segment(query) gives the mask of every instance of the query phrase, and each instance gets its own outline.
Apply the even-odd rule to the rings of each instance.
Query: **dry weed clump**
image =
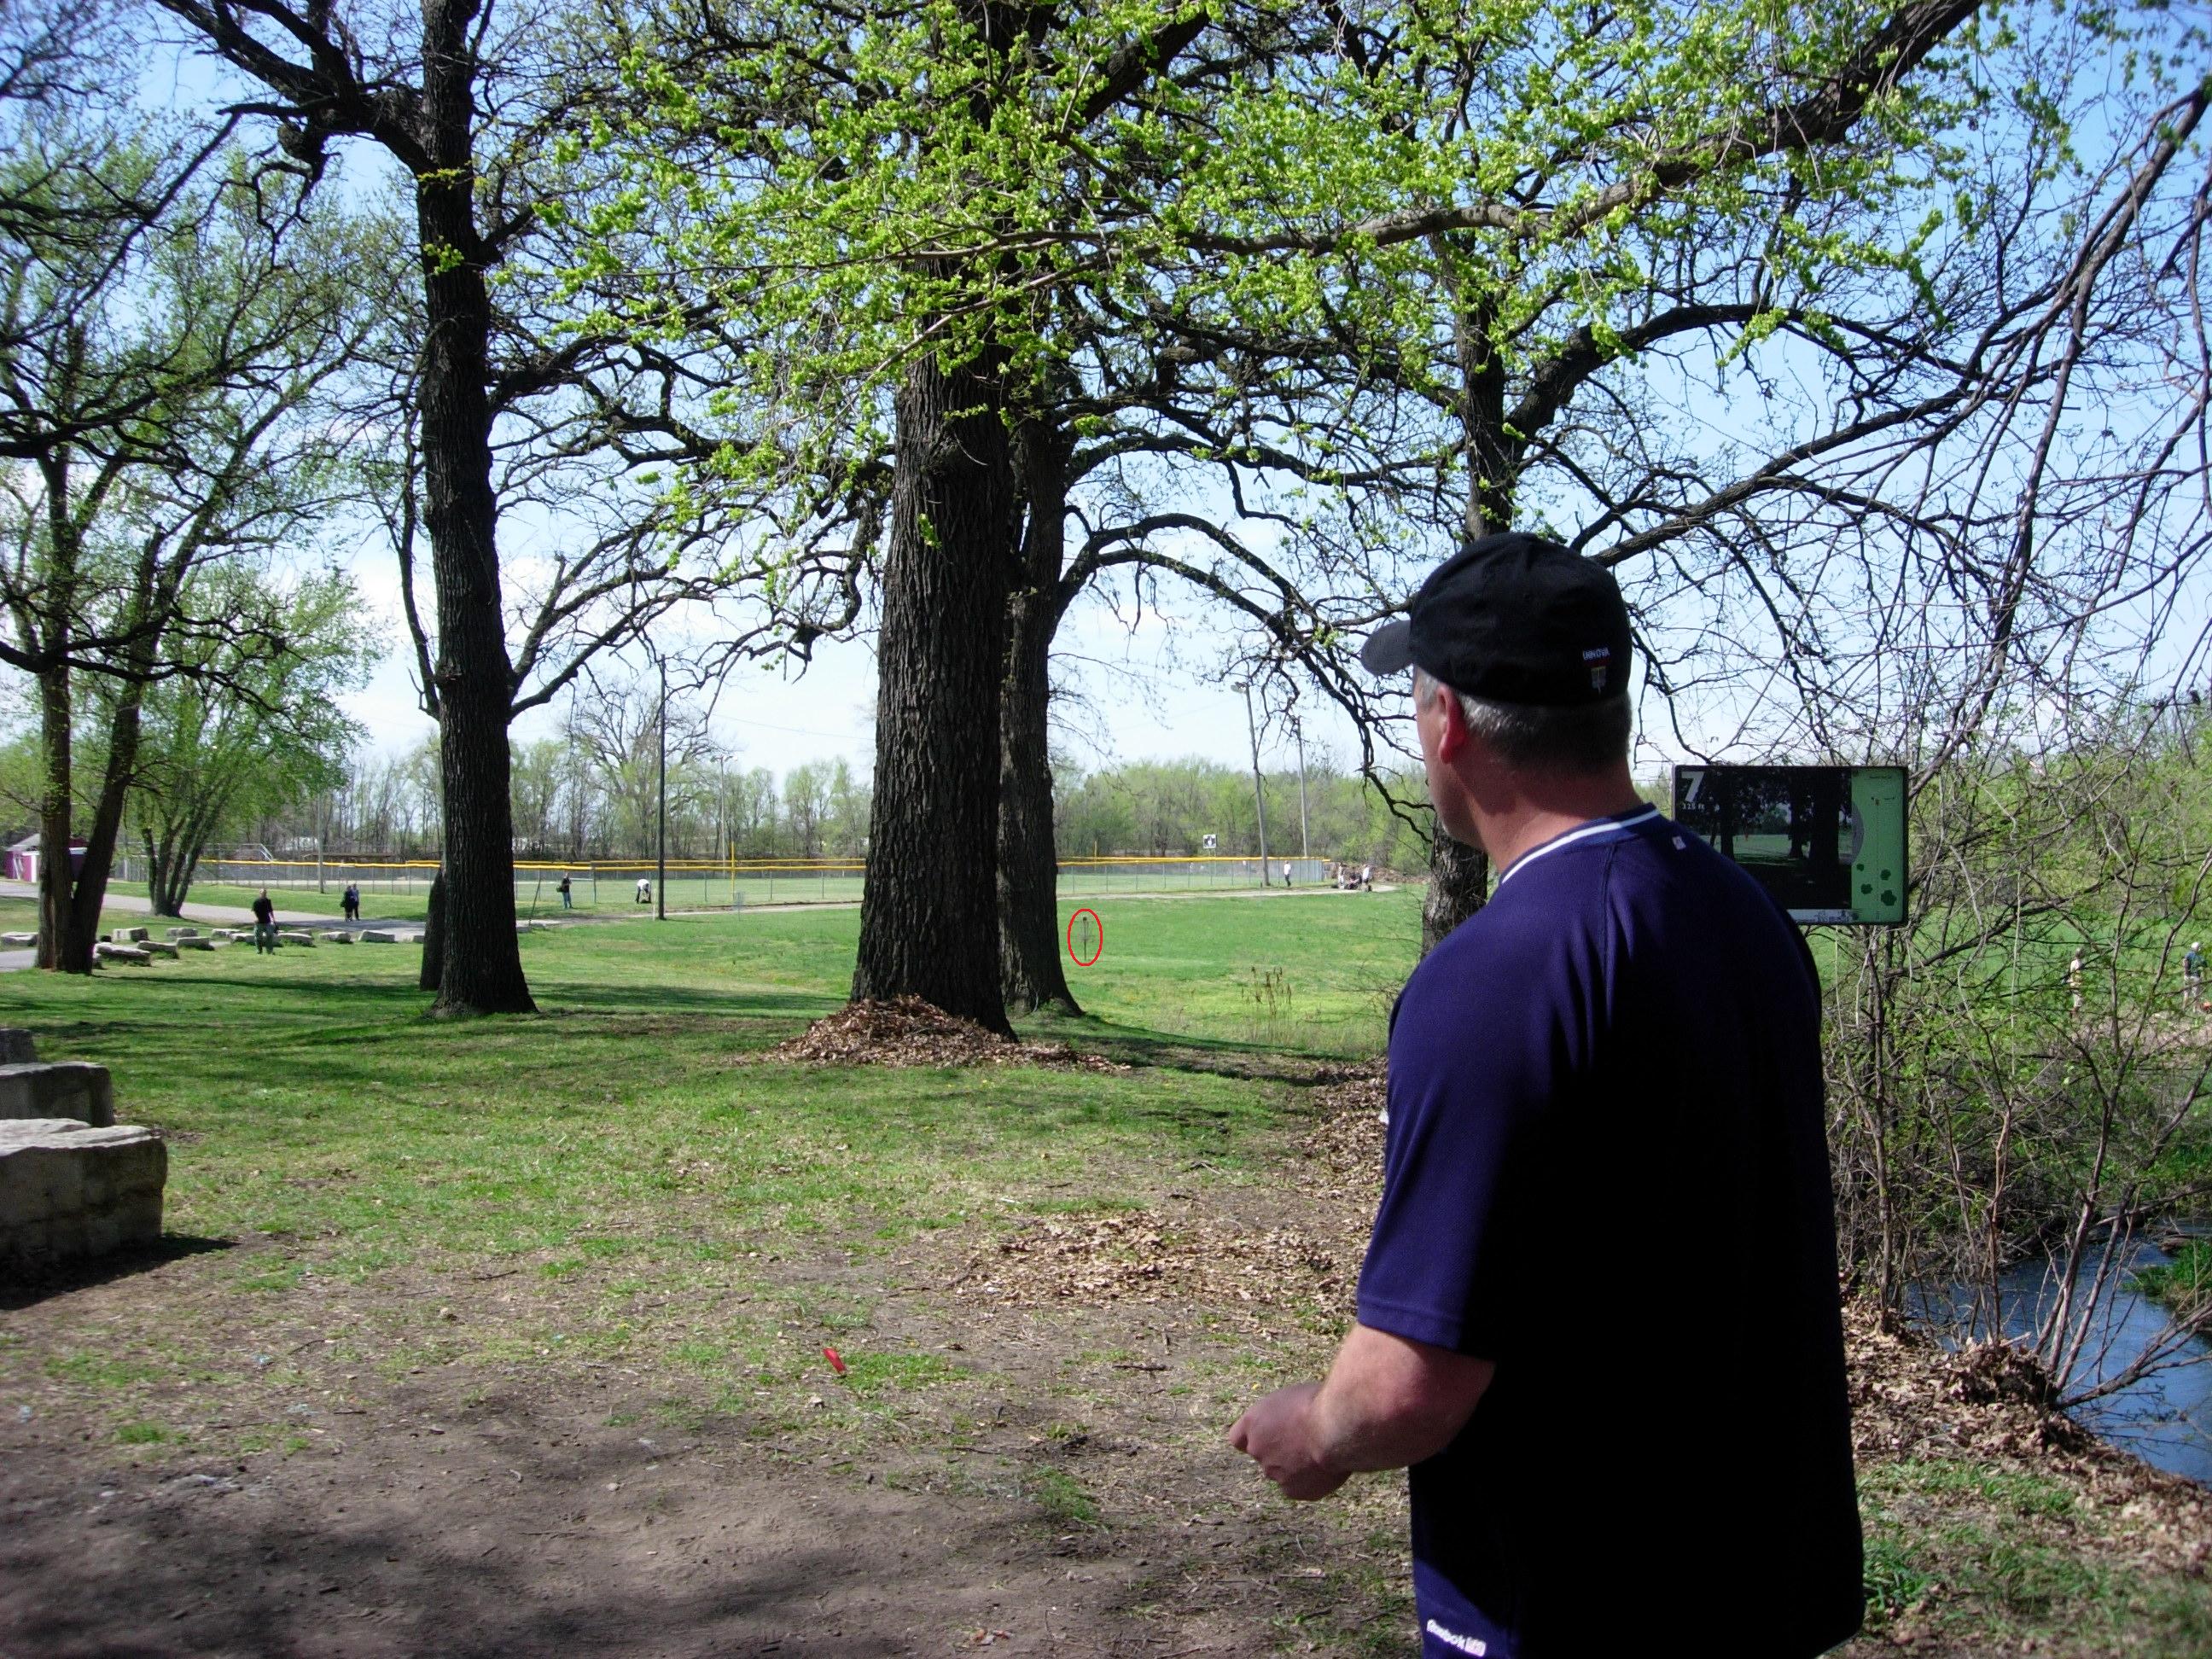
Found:
[[[1349,1282],[1340,1252],[1295,1230],[1242,1230],[1201,1218],[1172,1222],[1141,1212],[1040,1222],[1016,1231],[979,1251],[951,1288],[956,1296],[1010,1306],[1100,1305],[1122,1302],[1156,1303],[1188,1297],[1221,1302],[1285,1304],[1320,1297],[1340,1297]]]
[[[1066,1044],[1025,1042],[1006,1038],[910,995],[888,1000],[857,1000],[812,1024],[805,1032],[769,1050],[768,1059],[817,1065],[958,1067],[962,1066],[1025,1065],[1112,1072],[1127,1069],[1095,1055],[1083,1054]]]

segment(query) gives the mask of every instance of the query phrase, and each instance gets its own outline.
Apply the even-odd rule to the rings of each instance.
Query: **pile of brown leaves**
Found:
[[[1925,1332],[1894,1328],[1864,1302],[1847,1299],[1843,1310],[1855,1441],[1860,1465],[1910,1459],[1966,1457],[2060,1477],[2100,1508],[2117,1510],[2122,1525],[2106,1549],[2160,1570],[2201,1573],[2212,1567],[2212,1497],[2193,1482],[2160,1472],[2106,1445],[2046,1405],[2050,1383],[2029,1356],[2002,1345],[1978,1345],[1952,1352]]]
[[[956,1295],[1012,1306],[1066,1304],[1097,1306],[1120,1302],[1154,1303],[1182,1297],[1235,1303],[1279,1303],[1318,1296],[1340,1297],[1349,1283],[1340,1251],[1294,1231],[1239,1229],[1199,1218],[1170,1223],[1146,1212],[1041,1222],[1018,1231],[978,1253],[951,1287]]]
[[[812,1024],[805,1033],[770,1049],[769,1058],[781,1061],[841,1066],[879,1065],[896,1066],[1045,1066],[1108,1072],[1127,1069],[1097,1056],[1083,1054],[1066,1044],[1024,1043],[997,1035],[969,1020],[948,1013],[910,994],[890,1000],[857,1000]]]
[[[1357,1200],[1370,1209],[1379,1195],[1385,1135],[1382,1115],[1386,1097],[1384,1066],[1381,1061],[1347,1073],[1343,1079],[1316,1091],[1312,1102],[1319,1121],[1304,1139],[1299,1150],[1321,1168],[1301,1175],[1302,1189],[1313,1190],[1308,1176],[1320,1174],[1322,1191]]]

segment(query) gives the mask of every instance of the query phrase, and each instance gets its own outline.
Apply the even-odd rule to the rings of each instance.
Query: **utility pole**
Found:
[[[659,738],[658,876],[655,891],[656,920],[665,920],[666,854],[666,750],[668,693],[665,658],[659,658],[660,696]]]
[[[1308,830],[1307,781],[1304,756],[1302,722],[1293,717],[1291,727],[1296,743],[1299,772],[1301,843],[1301,860],[1309,860],[1310,856]]]
[[[1263,885],[1270,885],[1263,792],[1255,724],[1252,708],[1250,684],[1239,682],[1239,689],[1243,692],[1248,717],[1248,731],[1250,739],[1259,841],[1260,870]]]

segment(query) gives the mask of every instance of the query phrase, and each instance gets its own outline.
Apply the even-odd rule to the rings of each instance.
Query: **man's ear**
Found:
[[[1447,763],[1455,761],[1464,750],[1471,738],[1463,708],[1456,692],[1438,684],[1435,692],[1442,719],[1437,746],[1437,758]]]

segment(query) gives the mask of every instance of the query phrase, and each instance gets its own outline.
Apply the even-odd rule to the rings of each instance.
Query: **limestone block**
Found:
[[[174,948],[182,951],[212,951],[217,942],[210,938],[189,936],[173,940]]]
[[[36,1060],[35,1042],[33,1032],[21,1028],[0,1028],[0,1064],[11,1065],[33,1062]]]
[[[0,1122],[0,1259],[59,1259],[155,1242],[159,1237],[167,1167],[167,1148],[159,1133],[139,1126],[90,1127],[66,1118]]]
[[[313,947],[315,943],[315,936],[311,933],[296,930],[279,930],[278,938],[281,943],[289,945]]]
[[[10,932],[0,934],[0,945],[18,948],[35,946],[39,938],[35,932]]]
[[[110,942],[120,945],[129,945],[134,943],[136,939],[144,937],[144,930],[125,927],[117,927],[111,931]]]
[[[322,937],[328,942],[342,945],[351,945],[356,943],[356,936],[353,932],[340,930],[325,933]]]
[[[362,931],[360,941],[366,944],[392,944],[397,942],[397,934],[390,930],[370,929]]]
[[[148,939],[137,947],[150,956],[161,956],[171,959],[179,959],[179,945],[173,942]]]
[[[198,936],[198,928],[190,926],[169,927],[165,932],[165,937],[169,940],[174,942]]]
[[[82,1061],[44,1062],[33,1061],[0,1066],[0,1120],[72,1120],[82,1124],[104,1127],[114,1123],[112,1078],[106,1067]]]
[[[100,942],[94,945],[95,960],[112,962],[127,965],[149,965],[153,958],[148,951],[135,945]]]
[[[207,936],[210,940],[217,944],[228,944],[234,941],[240,936],[236,930],[216,928],[211,930]]]

